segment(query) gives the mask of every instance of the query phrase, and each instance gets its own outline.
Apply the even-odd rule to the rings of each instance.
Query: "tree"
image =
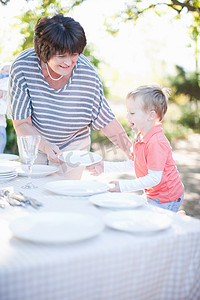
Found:
[[[171,9],[175,12],[175,18],[181,18],[184,13],[189,13],[192,17],[192,23],[189,27],[189,34],[193,41],[194,40],[195,47],[194,53],[196,65],[195,71],[191,73],[186,73],[184,69],[180,66],[176,66],[177,75],[170,78],[170,83],[175,92],[174,95],[185,95],[189,100],[185,107],[185,110],[179,122],[188,127],[195,129],[199,132],[200,128],[200,117],[199,113],[200,93],[200,76],[198,62],[198,58],[200,42],[199,40],[200,34],[200,0],[169,0],[159,1],[155,0],[153,1],[145,0],[147,1],[137,0],[128,0],[125,5],[123,11],[113,17],[110,24],[108,22],[107,25],[108,31],[113,34],[117,34],[119,30],[119,24],[122,22],[127,22],[131,21],[136,23],[139,18],[144,15],[147,11],[153,10],[156,14],[161,15],[164,11],[164,7]]]
[[[178,18],[179,17],[180,17],[182,12],[185,10],[190,13],[194,13],[200,16],[200,1],[198,0],[183,0],[185,1],[171,0],[161,1],[159,2],[155,0],[153,1],[148,1],[139,0],[135,1],[131,0],[126,3],[125,6],[124,10],[114,17],[116,18],[120,18],[122,22],[123,21],[128,21],[132,20],[135,21],[146,12],[153,9],[158,14],[160,14],[160,7],[162,7],[166,6],[172,9],[176,12]]]
[[[172,77],[170,77],[170,81],[172,85],[173,88],[174,86],[176,90],[175,93],[176,95],[181,94],[189,95],[188,96],[190,101],[199,100],[200,100],[200,85],[199,87],[198,82],[196,79],[196,75],[193,71],[193,73],[189,73],[185,71],[182,67],[177,65],[176,68],[176,76]]]
[[[198,78],[199,67],[198,64],[198,52],[199,54],[198,45],[198,41],[200,33],[200,14],[199,14],[195,12],[193,14],[193,18],[194,22],[191,26],[190,24],[189,32],[190,36],[194,41],[195,45],[195,58],[196,66],[195,70],[197,78]]]
[[[197,77],[196,76],[196,72],[188,73],[189,72],[186,73],[184,69],[180,66],[176,66],[176,76],[172,77],[169,77],[170,84],[172,87],[174,91],[174,95],[183,95],[183,94],[187,96],[189,100],[188,102],[185,106],[183,110],[183,116],[180,118],[179,123],[183,124],[185,126],[195,129],[199,131],[200,129],[200,115],[199,111],[200,95],[200,88]],[[189,103],[189,108],[188,106]]]
[[[72,7],[76,6],[80,4],[86,0],[73,0],[73,4]],[[0,3],[3,5],[7,5],[9,1],[10,3],[10,0],[0,0]],[[51,2],[47,0],[46,2],[48,3]],[[27,2],[31,0],[26,0]],[[53,2],[55,1],[50,1]]]
[[[107,21],[107,30],[112,34],[117,34],[119,30],[119,24],[122,22],[128,22],[130,21],[137,22],[138,18],[139,18],[147,12],[153,9],[155,13],[159,15],[163,13],[163,8],[166,7],[173,10],[176,14],[175,18],[181,18],[182,14],[185,12],[192,14],[193,22],[190,27],[189,31],[190,37],[194,40],[195,44],[195,54],[196,68],[195,72],[198,73],[198,52],[199,54],[198,46],[198,42],[200,34],[200,0],[181,0],[183,1],[175,0],[158,1],[156,0],[152,1],[146,0],[147,1],[139,0],[130,0],[126,2],[123,10],[118,14],[112,17],[112,19]]]

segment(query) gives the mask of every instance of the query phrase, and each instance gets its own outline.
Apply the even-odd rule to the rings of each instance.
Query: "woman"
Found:
[[[45,164],[49,162],[53,164],[60,164],[58,156],[62,154],[62,151],[80,149],[90,149],[90,128],[96,130],[101,130],[111,141],[117,145],[128,154],[127,149],[131,147],[131,143],[120,124],[115,118],[103,94],[103,90],[101,82],[94,68],[86,58],[81,54],[86,46],[86,39],[84,31],[80,24],[73,19],[59,14],[51,18],[47,17],[40,18],[35,26],[34,47],[24,51],[16,58],[11,67],[9,93],[11,118],[17,135],[28,135],[41,134],[40,152],[38,158],[39,162]],[[69,168],[62,168],[68,178],[79,179],[83,170],[74,168],[73,170]]]

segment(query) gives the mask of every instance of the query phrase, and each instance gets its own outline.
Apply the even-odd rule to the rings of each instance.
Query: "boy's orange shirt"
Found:
[[[182,183],[172,155],[172,149],[169,142],[163,132],[160,124],[150,129],[148,133],[144,136],[142,140],[139,140],[139,135],[133,144],[133,157],[135,169],[136,177],[142,177],[148,174],[148,170],[159,171],[163,171],[161,182],[157,185],[151,188],[145,189],[145,192],[148,197],[155,200],[159,199],[159,203],[170,202],[175,200],[182,195],[184,191],[184,187]]]

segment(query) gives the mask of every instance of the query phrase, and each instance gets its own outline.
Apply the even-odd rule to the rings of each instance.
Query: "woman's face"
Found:
[[[48,66],[56,73],[60,75],[71,75],[73,69],[79,57],[79,53],[69,54],[70,53],[66,53],[64,54],[58,54],[52,57],[48,62]]]

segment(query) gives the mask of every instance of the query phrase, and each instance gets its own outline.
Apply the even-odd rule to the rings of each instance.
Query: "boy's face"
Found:
[[[128,111],[127,117],[131,127],[133,131],[141,131],[144,135],[149,129],[149,116],[150,112],[147,112],[143,110],[142,104],[143,102],[141,97],[139,96],[133,99],[132,97],[126,99],[127,113]]]

